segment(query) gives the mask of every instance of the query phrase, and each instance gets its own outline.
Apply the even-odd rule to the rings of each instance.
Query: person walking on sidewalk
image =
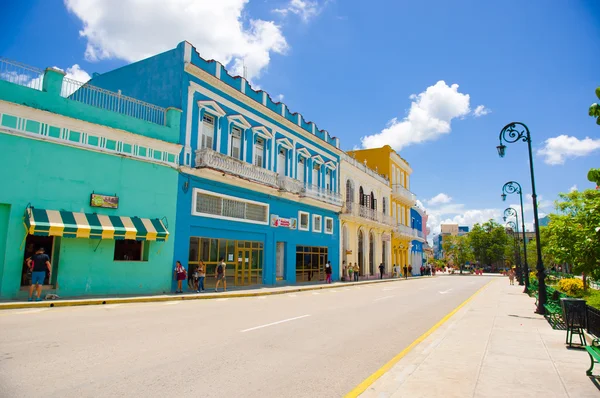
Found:
[[[326,278],[326,283],[329,284],[332,282],[332,269],[330,261],[329,260],[326,264],[325,268]]]
[[[204,263],[201,260],[197,268],[198,278],[197,293],[204,292],[205,290],[204,283],[206,274],[205,267]]]
[[[349,263],[347,268],[348,270],[348,274],[349,276],[347,280],[349,281],[353,281],[354,275],[354,269],[351,263]]]
[[[408,276],[408,268],[406,264],[405,264],[403,268],[404,272],[404,276],[407,280]]]
[[[383,275],[385,267],[383,263],[380,263],[379,267],[380,273],[380,279],[383,279]]]
[[[510,285],[514,285],[515,273],[514,268],[511,268],[508,272],[509,281]]]
[[[187,277],[187,273],[185,269],[182,265],[180,261],[176,261],[176,266],[174,270],[174,276],[177,282],[177,289],[175,293],[183,293],[182,288],[182,283]]]
[[[216,274],[215,276],[216,280],[215,293],[216,291],[217,293],[220,282],[223,281],[223,291],[225,292],[227,291],[226,284],[226,279],[225,275],[226,269],[226,264],[223,257],[221,257],[219,261],[219,263],[216,268]]]
[[[354,281],[357,282],[359,281],[360,271],[360,270],[356,262],[354,264]]]
[[[27,265],[32,272],[31,282],[28,301],[33,301],[33,295],[34,287],[36,287],[36,301],[42,301],[41,294],[43,285],[46,275],[46,269],[50,279],[51,275],[51,266],[49,257],[45,253],[45,249],[41,246],[31,257],[27,259]]]

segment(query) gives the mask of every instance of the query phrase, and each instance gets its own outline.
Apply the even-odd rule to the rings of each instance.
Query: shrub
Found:
[[[584,291],[583,288],[583,281],[579,279],[573,278],[569,278],[560,280],[557,286],[559,290],[560,290],[570,296],[575,297],[581,297]]]
[[[529,277],[530,281],[535,280],[537,281],[537,273],[533,271],[531,271],[529,275]]]

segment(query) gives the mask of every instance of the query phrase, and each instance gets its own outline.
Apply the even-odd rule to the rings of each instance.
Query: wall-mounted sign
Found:
[[[272,214],[271,217],[271,223],[270,223],[272,227],[281,227],[288,228],[293,230],[297,229],[297,218],[282,218],[277,215]]]
[[[119,203],[119,199],[117,196],[113,196],[103,195],[92,193],[90,200],[90,207],[112,208],[114,209],[118,208]]]
[[[392,239],[391,238],[389,234],[383,234],[382,237],[382,241],[387,242],[388,242]]]
[[[353,254],[352,253],[352,250],[346,250],[346,254],[349,255]]]

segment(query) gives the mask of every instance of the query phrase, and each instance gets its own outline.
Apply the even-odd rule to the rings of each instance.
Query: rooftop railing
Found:
[[[349,155],[345,153],[341,155],[342,159],[346,161],[359,169],[372,177],[377,179],[384,184],[389,185],[389,180],[384,176],[380,174],[376,171],[370,168]]]
[[[44,72],[43,70],[14,61],[1,57],[0,58],[0,80],[2,80],[19,85],[32,88],[41,91],[42,87]]]

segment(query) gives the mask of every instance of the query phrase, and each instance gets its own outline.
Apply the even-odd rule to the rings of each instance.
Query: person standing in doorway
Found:
[[[197,293],[204,292],[205,290],[204,283],[206,274],[205,267],[204,263],[201,261],[200,262],[197,269],[198,276],[198,280]]]
[[[379,267],[380,273],[380,279],[383,279],[383,275],[385,267],[383,263],[380,263]]]
[[[216,273],[215,277],[216,279],[216,283],[215,292],[218,292],[218,288],[221,281],[223,281],[223,291],[225,292],[227,291],[226,282],[225,271],[226,273],[226,264],[223,257],[221,257],[219,261],[219,263],[216,268]]]
[[[332,280],[332,269],[330,261],[327,261],[325,268],[326,278],[326,283],[330,284]]]
[[[41,294],[42,288],[46,275],[46,269],[48,272],[49,278],[51,278],[51,266],[49,257],[45,253],[45,249],[41,246],[31,257],[27,259],[27,264],[32,273],[31,283],[29,291],[29,296],[28,301],[33,301],[33,296],[34,286],[37,287],[36,301],[42,301]]]
[[[354,281],[359,282],[360,270],[356,262],[354,264]]]
[[[408,268],[406,264],[405,264],[403,268],[404,272],[404,276],[407,280],[408,276]]]
[[[187,272],[183,266],[182,265],[180,261],[176,261],[176,266],[174,270],[174,276],[177,282],[177,289],[175,293],[183,293],[182,288],[182,283],[187,277]]]

